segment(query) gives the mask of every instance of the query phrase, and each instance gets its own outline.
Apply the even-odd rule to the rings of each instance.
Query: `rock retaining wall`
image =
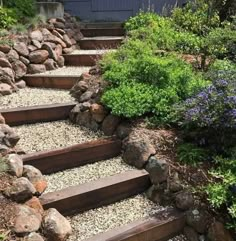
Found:
[[[57,18],[49,19],[46,24],[42,24],[38,29],[30,30],[27,35],[17,36],[11,36],[11,40],[15,43],[11,46],[6,44],[0,44],[0,95],[8,95],[20,88],[24,88],[26,85],[22,78],[27,74],[33,74],[42,73],[48,70],[52,70],[64,66],[64,59],[62,54],[70,54],[73,50],[78,48],[77,41],[83,37],[80,31],[80,27],[75,18],[71,17],[69,14],[65,14],[64,18]]]

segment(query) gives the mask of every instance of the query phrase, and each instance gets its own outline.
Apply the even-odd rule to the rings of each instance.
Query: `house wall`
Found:
[[[79,16],[82,20],[93,21],[122,21],[126,20],[131,16],[133,16],[141,9],[147,10],[149,5],[150,5],[153,10],[158,13],[162,12],[163,8],[168,9],[176,5],[177,3],[180,7],[187,0],[60,0],[64,3],[65,11],[75,16]]]

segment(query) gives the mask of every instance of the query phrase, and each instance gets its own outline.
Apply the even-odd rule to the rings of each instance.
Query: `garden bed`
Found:
[[[86,128],[74,125],[67,120],[64,121],[60,121],[41,123],[26,125],[19,126],[14,128],[21,138],[16,147],[23,149],[27,153],[29,153],[46,150],[51,150],[76,144],[83,143],[89,141],[95,140],[102,136],[102,132],[94,132]]]
[[[74,99],[69,93],[69,91],[63,90],[54,89],[34,88],[27,88],[19,90],[11,95],[3,96],[0,99],[0,109],[6,109],[11,108],[24,107],[42,105],[50,104],[65,103],[69,103],[74,101]]]
[[[123,162],[123,161],[121,157],[115,157],[117,158],[113,158],[106,160],[100,161],[93,164],[84,165],[84,166],[67,170],[66,170],[49,175],[45,176],[47,180],[48,184],[48,188],[47,188],[46,192],[52,192],[56,191],[72,186],[96,180],[117,174],[122,173],[126,171],[135,169]]]
[[[95,209],[76,215],[68,217],[73,229],[73,233],[69,240],[72,241],[78,241],[86,239],[100,233],[105,232],[114,228],[122,226],[132,222],[139,219],[150,216],[164,210],[164,208],[160,206],[155,204],[147,199],[144,195],[137,195],[137,196],[117,202],[113,204],[99,208]]]

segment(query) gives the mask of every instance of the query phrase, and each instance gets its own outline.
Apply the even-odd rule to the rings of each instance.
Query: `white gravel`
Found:
[[[89,71],[91,67],[86,67],[82,66],[80,67],[64,67],[56,69],[51,71],[47,71],[43,73],[37,74],[35,75],[46,76],[50,75],[55,76],[79,76],[84,73],[89,72]]]
[[[102,132],[94,132],[86,128],[78,126],[73,124],[67,120],[63,121],[60,121],[41,123],[25,125],[14,127],[14,128],[21,138],[16,147],[23,149],[27,153],[29,153],[46,150],[51,150],[64,147],[97,139],[102,137]]]
[[[95,54],[93,55],[98,54],[104,54],[110,52],[117,51],[114,49],[99,49],[95,50],[76,50],[71,53],[71,55],[86,55]]]
[[[84,166],[67,170],[66,170],[49,175],[45,176],[47,180],[48,184],[48,188],[47,188],[46,192],[51,192],[61,190],[61,189],[80,184],[96,180],[124,172],[130,170],[134,169],[134,168],[124,162],[123,161],[121,157],[117,157],[111,159],[100,161],[93,164],[84,165]]]
[[[185,235],[181,234],[182,235],[179,235],[173,238],[168,240],[169,241],[188,241],[188,240]]]
[[[10,95],[0,97],[0,109],[14,108],[19,107],[23,107],[41,105],[51,104],[64,103],[74,102],[76,100],[70,95],[68,90],[47,89],[41,88],[24,88],[26,89],[22,89],[17,92]]]
[[[88,211],[74,216],[68,217],[73,229],[73,235],[67,240],[72,241],[80,241],[93,236],[99,233],[108,231],[114,228],[119,227],[140,219],[146,217],[150,216],[160,211],[164,210],[164,208],[155,204],[147,199],[144,195],[137,195],[137,196],[106,206],[100,208],[94,209]]]
[[[81,40],[121,40],[125,38],[121,36],[96,36],[94,37],[85,37]]]

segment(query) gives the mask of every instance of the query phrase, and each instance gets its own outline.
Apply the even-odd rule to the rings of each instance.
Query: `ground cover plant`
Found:
[[[213,209],[226,213],[228,225],[236,231],[236,174],[235,170],[236,146],[236,63],[236,25],[232,1],[211,1],[197,0],[189,3],[183,8],[174,9],[172,15],[167,17],[160,16],[151,12],[141,12],[126,22],[125,26],[128,36],[123,45],[118,51],[106,55],[100,64],[104,78],[109,84],[102,98],[102,102],[110,109],[113,114],[126,118],[146,117],[156,127],[175,127],[183,133],[183,142],[177,149],[178,162],[185,165],[196,166],[206,163],[209,177],[208,184],[198,190],[206,195],[209,203]],[[181,59],[185,55],[191,55],[199,63],[193,66]]]

